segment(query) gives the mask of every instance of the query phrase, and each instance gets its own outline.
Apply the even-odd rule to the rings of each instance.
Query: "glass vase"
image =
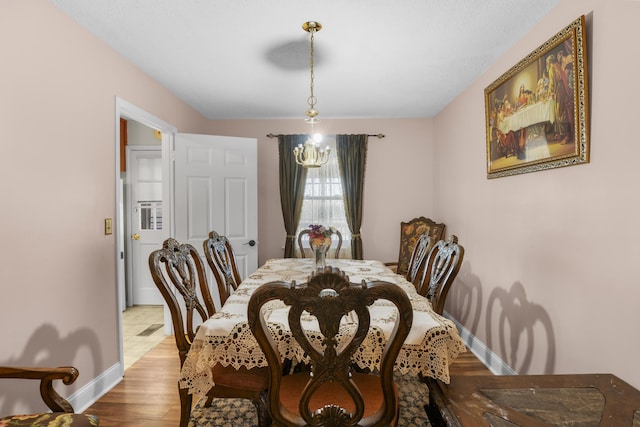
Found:
[[[321,245],[315,247],[315,259],[316,271],[318,271],[322,272],[325,270],[326,266],[326,258],[327,246]]]

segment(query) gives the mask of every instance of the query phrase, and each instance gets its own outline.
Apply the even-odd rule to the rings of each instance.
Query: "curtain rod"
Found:
[[[387,136],[384,134],[380,133],[378,134],[370,134],[366,136],[371,137],[376,137],[380,139],[384,138]],[[278,134],[269,133],[269,134],[265,135],[269,138],[276,138],[282,135]]]

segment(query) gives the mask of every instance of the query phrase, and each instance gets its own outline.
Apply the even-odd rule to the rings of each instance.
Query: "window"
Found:
[[[339,173],[336,152],[335,136],[325,136],[322,144],[332,148],[328,163],[318,168],[308,168],[305,190],[299,226],[296,235],[311,224],[321,224],[328,227],[332,226],[339,230],[342,235],[343,241],[340,257],[350,258],[350,242],[351,236],[346,220],[341,179]]]
[[[139,222],[138,226],[140,230],[162,230],[162,201],[138,201],[137,211],[139,215]]]
[[[140,230],[163,230],[162,217],[162,161],[159,150],[147,153],[140,152],[134,157],[137,166],[132,185],[136,185],[135,194],[137,197],[136,210],[138,217],[138,226]]]

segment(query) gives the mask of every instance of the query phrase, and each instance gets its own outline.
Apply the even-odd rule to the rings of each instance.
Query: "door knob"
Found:
[[[256,244],[255,240],[251,240],[243,244],[247,245],[247,244],[252,247],[256,245]]]
[[[133,240],[138,240],[140,239],[140,235],[136,233],[132,235]]]

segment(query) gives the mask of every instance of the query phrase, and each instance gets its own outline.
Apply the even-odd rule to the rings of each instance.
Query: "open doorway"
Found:
[[[170,313],[165,307],[161,296],[152,281],[148,269],[148,254],[161,246],[163,240],[171,235],[171,204],[169,154],[176,128],[116,97],[116,205],[118,213],[115,226],[117,258],[118,315],[120,354],[120,365],[124,376],[124,369],[132,364],[135,358],[139,357],[155,345],[171,331]],[[139,306],[134,312],[130,309]]]
[[[120,363],[123,367],[124,354],[122,311],[127,307],[125,239],[132,239],[134,235],[126,235],[124,207],[125,191],[120,169],[120,136],[125,130],[120,130],[120,119],[132,120],[161,133],[162,202],[154,206],[148,205],[149,210],[144,217],[151,229],[158,214],[156,208],[161,210],[161,241],[171,236],[182,242],[200,245],[211,230],[216,230],[227,237],[233,245],[238,265],[243,267],[243,278],[257,269],[257,139],[251,138],[190,134],[177,134],[176,128],[158,119],[121,99],[116,98],[116,196],[117,210],[121,213],[117,218],[114,231],[118,237],[116,246],[118,262],[118,295],[120,299],[119,313]],[[163,302],[164,334],[172,334],[171,314]],[[216,209],[188,209],[189,206],[215,207]],[[142,251],[140,257],[148,268],[146,258]],[[180,138],[179,150],[175,150],[177,138]],[[199,179],[189,179],[195,173]],[[213,203],[222,199],[224,203]],[[142,221],[138,215],[136,221]]]
[[[165,235],[162,208],[162,171],[161,132],[136,121],[121,118],[121,144],[125,145],[125,158],[121,160],[121,176],[123,184],[123,201],[125,284],[126,306],[122,312],[124,370],[128,368],[164,339],[163,299],[150,274],[147,261],[150,253],[161,247]]]

